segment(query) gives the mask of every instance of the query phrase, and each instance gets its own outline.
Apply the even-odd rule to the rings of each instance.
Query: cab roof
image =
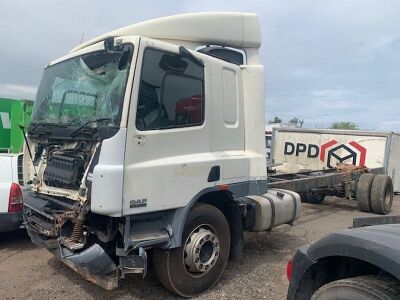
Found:
[[[253,13],[231,12],[208,12],[204,13],[195,13],[176,15],[149,20],[121,28],[102,35],[88,41],[72,49],[72,53],[106,39],[108,37],[113,37],[137,35],[162,40],[170,40],[175,42],[192,42],[204,45],[211,44],[240,48],[259,48],[261,45],[261,31],[258,16]]]

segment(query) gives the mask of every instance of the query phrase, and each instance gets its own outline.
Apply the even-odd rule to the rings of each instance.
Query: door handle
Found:
[[[146,141],[146,137],[142,135],[136,135],[133,137],[133,141],[138,144],[142,144]]]

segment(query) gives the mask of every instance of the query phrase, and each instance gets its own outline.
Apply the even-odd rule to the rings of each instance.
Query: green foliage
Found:
[[[289,126],[290,125],[298,128],[302,128],[303,124],[304,124],[304,120],[300,119],[296,117],[293,117],[292,119],[288,121]],[[283,121],[280,117],[276,116],[267,123],[272,124],[282,123]]]
[[[275,115],[274,119],[270,120],[269,123],[270,124],[282,123],[282,119],[276,116]]]
[[[303,124],[304,124],[304,120],[300,120],[299,118],[296,117],[292,118],[290,121],[289,119],[289,123],[288,121],[289,125],[292,125],[298,128],[302,128]]]
[[[330,129],[337,129],[354,130],[359,130],[359,129],[358,125],[352,122],[336,122],[331,125]]]

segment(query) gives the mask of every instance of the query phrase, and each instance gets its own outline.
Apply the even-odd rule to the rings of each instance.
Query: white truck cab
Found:
[[[214,285],[222,274],[228,258],[240,258],[243,250],[243,230],[264,231],[281,224],[292,223],[299,214],[300,199],[297,194],[282,190],[267,191],[267,177],[264,130],[264,72],[259,57],[261,35],[258,16],[247,13],[197,13],[150,20],[108,33],[78,46],[67,55],[51,63],[46,67],[37,95],[31,123],[27,133],[28,144],[24,158],[24,179],[33,189],[24,195],[25,209],[24,219],[28,232],[35,243],[44,245],[68,265],[88,279],[107,289],[117,288],[119,279],[130,273],[147,273],[147,252],[152,251],[155,271],[162,284],[176,294],[187,297],[198,294]]]

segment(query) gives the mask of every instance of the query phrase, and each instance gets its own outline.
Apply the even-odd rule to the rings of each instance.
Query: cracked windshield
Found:
[[[32,117],[32,124],[50,123],[56,125],[71,127],[79,127],[93,120],[105,119],[109,122],[99,122],[97,126],[119,126],[122,108],[125,87],[129,69],[131,55],[133,47],[129,45],[120,45],[108,51],[100,51],[87,54],[70,59],[46,68],[37,94],[36,107]]]

